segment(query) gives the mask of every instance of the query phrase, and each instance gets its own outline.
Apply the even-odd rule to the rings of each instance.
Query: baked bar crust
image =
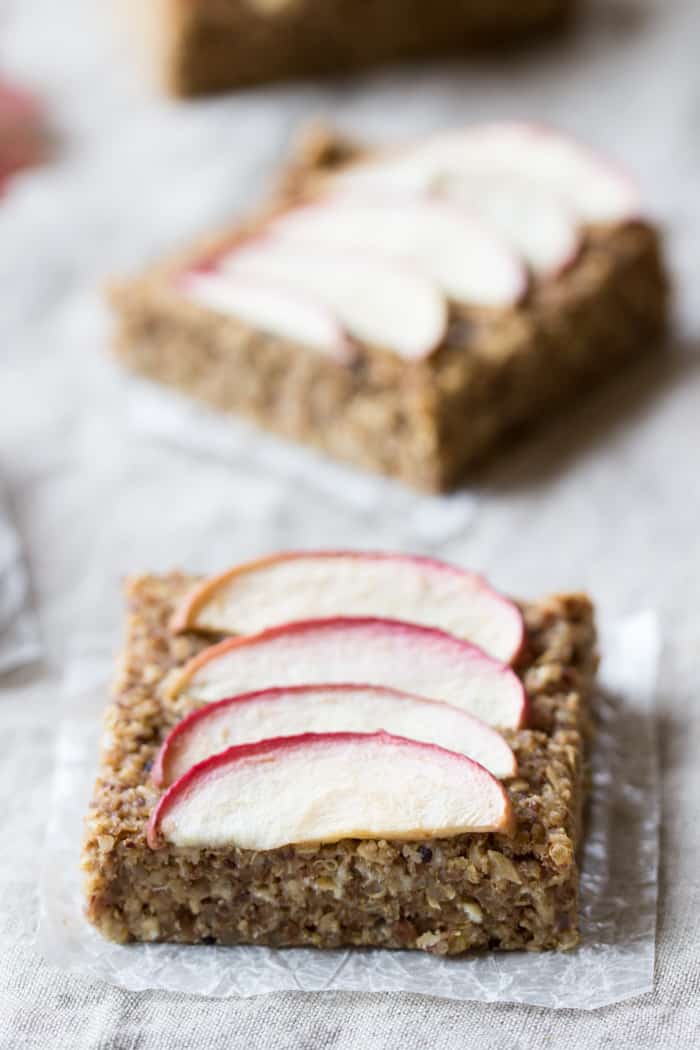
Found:
[[[311,446],[354,465],[396,477],[422,490],[450,490],[515,430],[546,418],[632,357],[657,346],[667,323],[669,292],[656,229],[642,221],[586,228],[583,249],[572,265],[557,277],[534,282],[526,298],[515,307],[493,311],[451,304],[447,335],[436,353],[413,362],[363,343],[352,363],[341,362],[190,302],[175,289],[175,276],[184,268],[254,232],[275,212],[313,195],[324,175],[364,155],[363,150],[328,132],[309,135],[284,175],[272,203],[263,213],[114,289],[111,297],[119,319],[115,353],[127,367],[227,412],[241,414],[267,430]]]
[[[591,691],[596,662],[592,605],[584,595],[560,595],[523,605],[528,638],[518,666],[531,703],[529,729],[505,733],[520,763],[517,778],[506,783],[518,825],[514,838],[484,833],[420,842],[349,840],[317,846],[289,846],[274,850],[149,848],[144,837],[148,818],[159,796],[148,775],[163,736],[196,705],[185,697],[168,698],[162,686],[170,674],[209,642],[193,634],[173,635],[167,624],[177,602],[196,580],[178,573],[132,578],[127,587],[129,610],[123,660],[108,714],[99,774],[89,812],[83,857],[88,918],[111,940],[333,947],[352,945],[421,949],[438,954],[456,954],[474,948],[531,949],[570,948],[578,939],[577,854],[581,836],[586,744],[591,728]]]
[[[405,57],[464,51],[471,48],[497,46],[563,24],[573,6],[573,0],[529,0],[525,5],[517,0],[435,0],[427,6],[423,0],[376,0],[360,3],[355,0],[149,0],[149,4],[128,0],[129,17],[138,36],[145,36],[146,52],[150,60],[155,56],[161,79],[171,93],[181,96],[199,95],[244,85],[308,75],[339,73]]]

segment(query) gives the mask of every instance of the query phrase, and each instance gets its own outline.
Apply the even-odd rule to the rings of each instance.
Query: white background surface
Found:
[[[60,140],[54,164],[20,180],[0,206],[0,464],[23,537],[49,655],[45,670],[0,682],[0,784],[5,842],[0,861],[0,1046],[101,1047],[371,1047],[690,1046],[698,1041],[700,906],[698,652],[700,645],[699,580],[700,288],[700,5],[694,0],[592,0],[582,26],[568,41],[503,64],[434,66],[312,86],[266,89],[193,105],[160,102],[132,75],[127,52],[107,31],[101,5],[93,0],[0,0],[0,67],[24,77],[46,100]],[[35,925],[35,889],[50,781],[60,665],[76,640],[119,630],[118,578],[128,571],[177,565],[204,569],[280,545],[417,545],[392,515],[350,506],[308,483],[253,462],[224,463],[149,440],[128,425],[129,384],[106,356],[110,322],[101,306],[100,285],[256,200],[299,119],[328,113],[350,130],[394,136],[484,116],[532,116],[565,126],[618,156],[641,174],[649,203],[666,228],[679,291],[677,348],[671,357],[648,359],[494,465],[479,479],[477,511],[445,540],[421,543],[423,549],[485,570],[498,585],[525,596],[574,586],[589,589],[608,616],[656,606],[666,634],[660,706],[664,790],[660,922],[655,991],[641,1000],[582,1017],[517,1007],[456,1004],[405,996],[301,995],[215,1003],[164,994],[119,992],[45,965],[22,935]]]

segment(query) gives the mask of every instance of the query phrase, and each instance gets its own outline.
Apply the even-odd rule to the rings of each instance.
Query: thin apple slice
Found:
[[[446,177],[478,174],[485,178],[501,179],[507,174],[532,179],[553,193],[554,199],[565,201],[582,222],[617,222],[637,218],[640,213],[639,192],[632,179],[612,163],[573,139],[552,129],[529,123],[505,122],[472,126],[458,131],[442,133],[366,162],[353,165],[332,178],[331,185],[344,189],[362,190],[392,187],[396,190],[430,191]]]
[[[544,125],[510,122],[482,126],[473,130],[473,141],[457,149],[458,154],[464,150],[466,168],[473,168],[475,157],[480,158],[477,163],[492,170],[516,170],[538,181],[568,203],[582,221],[595,223],[624,221],[640,217],[640,192],[633,179],[620,167],[592,149],[570,137]]]
[[[458,302],[489,307],[506,307],[518,302],[527,288],[527,278],[523,266],[508,244],[458,206],[428,197],[412,196],[403,197],[390,194],[374,198],[360,199],[349,196],[330,197],[285,213],[270,225],[272,233],[287,242],[304,247],[314,245],[342,250],[363,250],[372,254],[377,252],[405,260],[436,283],[449,298]]]
[[[269,850],[287,845],[335,842],[346,838],[412,840],[448,837],[466,833],[496,832],[513,834],[514,820],[509,798],[499,781],[474,761],[439,747],[386,734],[310,733],[233,747],[194,766],[163,795],[148,821],[147,840],[152,849],[168,843],[176,847]]]
[[[223,277],[244,278],[280,283],[311,295],[329,309],[350,334],[362,342],[388,350],[408,359],[419,359],[429,356],[444,339],[447,323],[447,304],[437,285],[406,263],[361,251],[341,250],[314,245],[300,246],[270,234],[255,239],[218,260],[218,271]]]
[[[230,315],[274,335],[303,344],[341,361],[351,360],[356,354],[352,342],[330,310],[308,294],[279,283],[244,278],[224,277],[214,271],[192,271],[180,276],[177,287],[187,298],[219,313]]]
[[[202,703],[268,688],[315,684],[369,684],[397,689],[453,705],[497,728],[518,728],[525,722],[526,699],[522,683],[512,670],[473,645],[438,630],[392,620],[337,618],[291,623],[248,636],[228,639],[203,651],[186,664],[170,685],[170,696],[183,695]]]
[[[496,231],[539,276],[555,275],[563,271],[576,259],[582,244],[582,235],[578,219],[572,208],[548,188],[543,187],[538,180],[516,172],[462,171],[457,174],[449,174],[436,178],[434,185],[435,192],[473,212],[486,226]]]
[[[320,733],[339,732],[373,733],[382,730],[394,735],[430,743],[463,754],[482,765],[500,780],[514,776],[517,770],[515,756],[503,737],[496,730],[458,708],[391,689],[343,684],[307,686],[285,689],[277,688],[222,700],[193,712],[172,729],[161,748],[153,767],[152,780],[160,787],[169,786],[194,765],[232,746],[256,742],[262,739],[293,736],[306,732]]]
[[[494,658],[510,663],[518,654],[525,638],[523,620],[519,608],[492,589],[481,576],[427,557],[353,551],[283,552],[246,563],[204,581],[188,595],[174,615],[171,626],[176,631],[190,630],[223,634],[253,633],[279,624],[312,618],[365,617],[401,620],[437,628],[474,643]]]

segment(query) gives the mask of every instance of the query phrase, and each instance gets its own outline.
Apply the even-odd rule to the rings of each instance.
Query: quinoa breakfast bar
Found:
[[[112,300],[118,320],[115,354],[129,369],[229,413],[239,414],[265,429],[349,463],[395,477],[422,490],[449,490],[515,433],[546,421],[621,367],[658,346],[667,324],[669,292],[658,232],[646,216],[635,183],[612,163],[570,138],[538,125],[496,122],[445,132],[396,148],[366,149],[325,131],[308,135],[292,160],[271,202],[258,214],[113,289]]]
[[[134,0],[120,0],[127,10],[134,37],[149,66],[154,66],[166,89],[178,96],[199,95],[268,81],[318,74],[336,74],[402,58],[488,48],[494,49],[563,25],[574,7],[573,0],[528,0],[527,5],[515,0],[433,0],[428,6],[421,0],[373,0],[359,4],[356,0],[151,0],[147,5]]]
[[[582,595],[560,595],[518,604],[495,592],[481,577],[431,559],[355,552],[302,552],[270,556],[204,581],[178,572],[129,580],[125,652],[107,718],[100,768],[88,817],[83,859],[88,917],[106,937],[117,941],[413,948],[454,955],[470,949],[544,949],[573,947],[578,939],[578,851],[581,843],[586,757],[592,722],[591,696],[596,660],[592,607]]]

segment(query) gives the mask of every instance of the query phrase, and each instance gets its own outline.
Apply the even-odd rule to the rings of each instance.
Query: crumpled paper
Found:
[[[159,439],[190,452],[207,456],[228,464],[255,464],[281,482],[310,490],[312,494],[365,516],[381,513],[383,525],[399,524],[404,535],[414,543],[443,543],[460,534],[472,518],[477,502],[476,495],[462,491],[446,495],[426,495],[412,490],[399,482],[383,478],[337,463],[315,451],[267,434],[241,419],[213,411],[181,395],[142,380],[130,380],[128,406],[129,421],[135,432]]]
[[[34,661],[40,656],[41,648],[37,618],[31,605],[28,578],[19,538],[10,518],[3,492],[0,488],[0,674],[22,667]]]
[[[67,670],[65,708],[58,744],[55,781],[42,880],[38,946],[52,964],[132,990],[156,989],[217,997],[246,996],[283,991],[403,991],[455,999],[523,1003],[553,1008],[594,1009],[645,993],[652,988],[656,915],[659,801],[655,729],[654,694],[660,643],[656,617],[642,612],[603,629],[597,739],[592,757],[592,793],[581,877],[582,941],[578,949],[563,953],[487,953],[459,958],[441,958],[414,951],[273,949],[258,947],[177,946],[156,944],[120,946],[104,940],[83,918],[79,858],[82,823],[96,769],[103,705],[111,669],[111,659],[102,652],[75,654]]]

